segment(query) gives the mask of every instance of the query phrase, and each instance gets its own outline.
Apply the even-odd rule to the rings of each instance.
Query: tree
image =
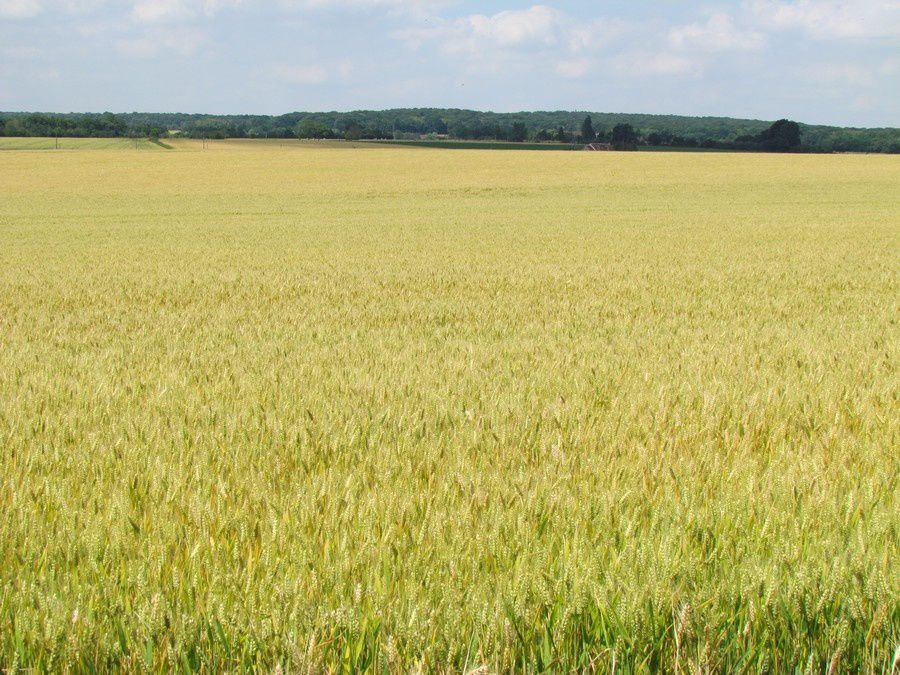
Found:
[[[591,116],[589,114],[582,123],[581,132],[581,138],[584,143],[588,144],[593,142],[596,138],[596,134],[593,125]]]
[[[528,131],[526,125],[521,122],[515,122],[512,126],[510,134],[510,140],[516,142],[524,142],[528,136]]]
[[[424,131],[441,135],[448,134],[448,127],[445,121],[438,115],[434,114],[431,114],[425,117]]]
[[[363,134],[363,130],[358,123],[352,122],[347,128],[344,134],[345,140],[352,141],[356,141],[360,139]]]
[[[616,150],[636,150],[638,141],[638,136],[636,130],[629,124],[624,124],[620,123],[613,128],[611,141]]]
[[[569,135],[561,125],[556,132],[556,140],[561,143],[569,143],[571,139]]]
[[[795,122],[784,119],[781,119],[772,124],[769,128],[761,133],[757,138],[761,146],[767,150],[785,152],[796,148],[801,145],[801,131],[799,125]]]
[[[98,118],[92,119],[88,117],[88,125],[91,126],[91,122],[93,122],[92,126],[99,132],[105,135],[109,134],[115,136],[123,135],[126,130],[126,124],[111,112],[105,112]]]
[[[305,139],[322,139],[329,138],[333,135],[331,129],[325,125],[312,119],[306,119],[299,122],[296,128],[296,134],[298,138]]]

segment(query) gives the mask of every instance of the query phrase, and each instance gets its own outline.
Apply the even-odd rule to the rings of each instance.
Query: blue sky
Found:
[[[693,2],[625,0],[549,2],[435,0],[0,0],[0,110],[201,112],[277,114],[290,111],[402,107],[460,107],[502,111],[559,109],[797,119],[805,122],[860,126],[900,126],[900,0],[716,0]]]

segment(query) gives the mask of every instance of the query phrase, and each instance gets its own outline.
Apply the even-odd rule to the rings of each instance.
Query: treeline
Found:
[[[702,143],[698,144],[690,139],[679,138],[654,132],[647,137],[640,140],[650,146],[663,147],[668,146],[679,147],[732,150],[775,152],[820,152],[825,150],[809,145],[804,145],[802,127],[797,123],[789,120],[781,119],[759,133],[742,135],[731,141],[718,141],[707,139]]]
[[[160,127],[131,125],[120,116],[107,112],[99,115],[86,114],[82,115],[53,115],[36,113],[30,114],[0,114],[0,136],[18,137],[158,137],[168,132]]]
[[[784,142],[766,137],[772,122],[728,118],[569,112],[497,113],[450,109],[401,109],[382,111],[358,111],[350,113],[295,113],[274,119],[287,123],[298,117],[296,132],[302,138],[344,138],[352,140],[378,138],[410,139],[422,137],[482,141],[582,143],[589,142],[582,129],[586,117],[590,117],[595,133],[593,141],[615,145],[776,151],[785,149]],[[900,153],[900,128],[859,129],[798,124],[803,144],[789,143],[792,150],[815,152],[861,152]],[[632,129],[625,141],[615,137],[615,129],[624,125]]]
[[[623,144],[613,138],[615,128],[627,125],[633,132],[625,144],[634,146],[763,150],[783,150],[781,142],[764,136],[773,125],[765,121],[728,118],[574,112],[570,111],[502,113],[455,109],[422,108],[345,112],[296,112],[278,116],[250,115],[232,115],[222,116],[178,113],[66,114],[0,113],[0,136],[163,136],[173,133],[195,138],[292,138],[417,139],[422,137],[482,141],[581,143],[586,140],[583,128],[586,118],[590,116],[596,142]],[[790,149],[817,152],[900,152],[900,128],[860,129],[797,124],[803,142]]]

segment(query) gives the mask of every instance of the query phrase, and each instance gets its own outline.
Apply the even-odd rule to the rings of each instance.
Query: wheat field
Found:
[[[0,670],[391,672],[896,672],[900,658],[900,459],[898,455],[898,266],[900,254],[900,161],[897,157],[710,154],[493,152],[283,143],[174,141],[171,152],[0,152]]]
[[[158,150],[163,148],[159,141],[153,141],[142,138],[58,138],[36,137],[0,137],[0,151],[26,150]]]

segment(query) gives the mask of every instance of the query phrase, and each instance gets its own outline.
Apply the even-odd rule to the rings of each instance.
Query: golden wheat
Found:
[[[0,161],[0,668],[75,669],[491,671],[594,670],[891,670],[900,636],[897,330],[900,162],[896,157],[619,153],[504,153],[276,144],[178,142],[175,152],[8,152]]]

